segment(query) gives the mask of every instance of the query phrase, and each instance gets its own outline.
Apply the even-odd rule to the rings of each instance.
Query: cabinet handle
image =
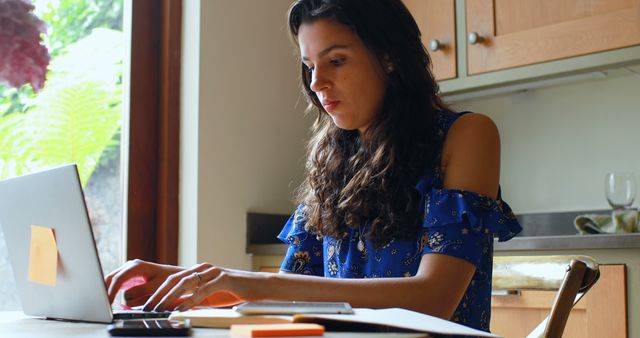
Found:
[[[432,39],[429,43],[429,49],[434,52],[443,49],[444,45],[436,39]]]
[[[491,293],[492,296],[506,296],[511,295],[516,296],[520,296],[521,294],[520,290],[492,290]]]
[[[484,41],[484,37],[483,37],[476,32],[470,32],[468,35],[468,40],[469,44],[474,45],[480,43],[481,43]]]

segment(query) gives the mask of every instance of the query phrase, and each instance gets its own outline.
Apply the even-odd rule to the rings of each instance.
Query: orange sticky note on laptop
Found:
[[[31,236],[29,260],[28,280],[33,282],[52,286],[56,285],[58,253],[55,237],[54,230],[55,229],[36,225],[31,225]]]
[[[245,324],[231,325],[230,330],[231,336],[238,337],[276,337],[299,336],[324,336],[324,326],[318,324],[308,323],[286,323],[284,324]]]

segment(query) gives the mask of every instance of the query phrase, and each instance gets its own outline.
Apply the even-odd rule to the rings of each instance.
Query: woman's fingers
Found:
[[[145,304],[152,294],[154,293],[161,281],[155,279],[145,284],[132,287],[129,289],[124,291],[124,303],[129,306],[139,306]]]
[[[154,308],[154,311],[159,311],[172,310],[179,298],[188,293],[194,292],[198,287],[200,278],[197,271],[191,274],[192,275],[183,276],[168,293],[166,293]],[[145,307],[146,310],[146,304]]]
[[[143,306],[143,310],[148,311],[156,310],[158,308],[157,305],[162,301],[166,294],[170,292],[184,277],[193,272],[189,269],[169,276],[164,281],[147,301]]]
[[[173,273],[183,270],[184,268],[176,266],[156,264],[136,259],[126,263],[121,267],[108,275],[105,281],[107,286],[108,294],[111,304],[119,290],[123,288],[126,290],[138,286],[142,285],[149,290],[147,294],[152,294],[158,286],[168,276]]]
[[[196,288],[191,296],[186,298],[175,310],[183,311],[186,310],[203,302],[209,296],[224,290],[228,289],[225,284],[225,280],[226,272],[219,268],[213,267],[201,273],[198,287]],[[240,298],[226,291],[225,290],[225,294],[231,296],[227,298],[239,299]],[[197,274],[195,277],[198,278]]]
[[[136,307],[141,306],[146,303],[150,296],[151,295],[147,295],[143,296],[136,298],[125,299],[124,305],[128,306],[129,307]]]
[[[184,311],[189,309],[201,303],[210,295],[217,292],[222,287],[216,283],[217,279],[213,279],[215,280],[211,281],[206,285],[197,289],[191,296],[186,298],[180,305],[175,308],[179,311]]]
[[[174,288],[186,278],[197,272],[201,272],[212,266],[207,263],[203,264],[200,264],[194,267],[174,274],[168,277],[158,288],[144,305],[143,309],[148,311],[153,310],[160,310],[168,307],[161,307],[166,306],[165,297],[173,291],[180,291]],[[183,293],[190,290],[184,290]]]
[[[145,275],[146,262],[138,260],[128,262],[120,268],[113,272],[108,275],[106,282],[108,292],[109,302],[112,303],[117,293],[120,289],[123,284],[129,280],[133,278]]]
[[[112,283],[114,277],[126,267],[128,262],[124,265],[116,269],[110,273],[105,277],[105,281],[106,287],[108,290],[109,288]]]

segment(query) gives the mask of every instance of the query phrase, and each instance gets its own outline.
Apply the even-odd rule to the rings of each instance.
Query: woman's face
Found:
[[[353,130],[357,129],[362,133],[370,124],[382,106],[386,87],[385,73],[376,58],[365,46],[358,36],[346,26],[329,19],[322,18],[309,23],[302,24],[299,29],[298,38],[302,61],[309,70],[310,87],[334,122],[340,129]]]

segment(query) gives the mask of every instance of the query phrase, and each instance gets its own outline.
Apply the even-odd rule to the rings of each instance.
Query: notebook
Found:
[[[373,309],[363,308],[353,308],[353,314],[297,314],[292,316],[278,315],[243,315],[231,309],[203,308],[196,309],[173,313],[169,318],[181,321],[189,320],[193,327],[228,328],[234,325],[256,325],[302,323],[314,323],[322,325],[328,331],[381,332],[422,332],[445,335],[479,337],[490,337],[497,338],[497,335],[471,328],[446,320],[421,313],[399,308]]]
[[[106,287],[76,166],[73,164],[10,179],[0,182],[0,225],[4,234],[19,296],[25,314],[56,319],[109,323],[116,319],[167,317],[170,313],[152,313],[140,311],[113,311],[108,299]]]

